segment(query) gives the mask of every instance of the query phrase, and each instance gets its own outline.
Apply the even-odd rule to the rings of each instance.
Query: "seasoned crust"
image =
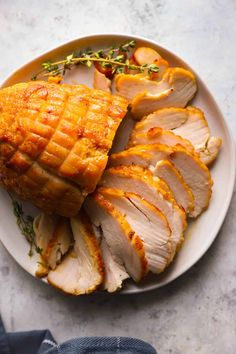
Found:
[[[103,91],[90,89],[83,85],[56,84],[42,81],[22,83],[0,90],[0,170],[1,182],[4,187],[17,193],[20,198],[31,200],[34,204],[47,212],[56,212],[64,216],[71,216],[76,215],[86,195],[94,190],[107,164],[107,155],[112,145],[115,133],[127,110],[127,101],[123,98]]]

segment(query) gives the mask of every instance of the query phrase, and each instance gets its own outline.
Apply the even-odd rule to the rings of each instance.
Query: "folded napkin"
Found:
[[[32,331],[28,332],[6,333],[0,317],[0,354],[158,354],[150,344],[138,339],[125,337],[91,337],[75,338],[58,345],[57,345],[49,330]]]

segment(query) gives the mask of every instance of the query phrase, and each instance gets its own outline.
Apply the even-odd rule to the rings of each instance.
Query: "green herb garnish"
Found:
[[[11,198],[12,201],[13,211],[17,221],[17,224],[21,232],[29,243],[30,245],[30,249],[28,255],[32,256],[34,252],[35,251],[40,254],[42,253],[42,249],[36,245],[35,234],[33,227],[33,221],[34,221],[33,217],[29,215],[25,215],[24,210],[23,212],[22,204],[20,203],[16,200],[9,194]]]
[[[136,43],[133,39],[131,41],[123,44],[118,47],[111,47],[107,49],[103,50],[94,51],[89,48],[83,51],[77,52],[79,53],[74,52],[66,56],[66,58],[57,62],[53,62],[49,60],[42,63],[42,70],[32,77],[32,81],[38,79],[38,77],[57,76],[64,76],[66,72],[75,66],[80,65],[84,65],[90,68],[93,62],[96,66],[96,63],[99,64],[104,68],[108,68],[112,70],[110,75],[114,76],[116,74],[125,72],[125,69],[136,70],[139,72],[143,72],[146,70],[149,75],[153,73],[157,73],[159,69],[155,64],[151,64],[139,65],[133,64],[128,55],[130,52],[130,50],[136,47]]]

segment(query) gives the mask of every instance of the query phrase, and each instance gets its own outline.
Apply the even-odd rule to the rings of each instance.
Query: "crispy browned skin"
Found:
[[[103,91],[90,89],[83,85],[55,84],[41,81],[22,83],[0,90],[0,175],[2,185],[9,190],[16,192],[21,198],[29,200],[47,212],[55,212],[64,216],[71,216],[76,215],[86,195],[94,190],[102,174],[107,162],[107,154],[111,147],[115,133],[127,110],[127,101],[119,96],[115,96]]]

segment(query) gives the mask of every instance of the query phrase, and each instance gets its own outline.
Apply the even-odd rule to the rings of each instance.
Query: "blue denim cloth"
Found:
[[[88,337],[71,339],[57,346],[49,330],[12,333],[6,333],[0,317],[0,354],[157,354],[154,348],[149,344],[141,340],[132,338],[122,337]]]
[[[83,338],[78,338],[70,340],[60,345],[52,347],[46,351],[38,352],[41,354],[157,354],[155,350],[152,346],[145,342],[138,339],[131,338],[125,337],[85,337]]]

